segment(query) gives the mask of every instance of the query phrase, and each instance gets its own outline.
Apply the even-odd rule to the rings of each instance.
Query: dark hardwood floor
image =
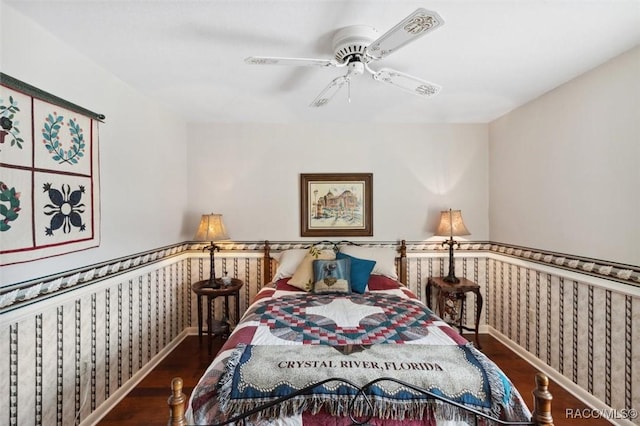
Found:
[[[209,355],[205,344],[200,347],[197,336],[189,336],[146,377],[115,407],[103,418],[99,425],[166,425],[168,420],[167,400],[171,392],[170,387],[171,379],[177,376],[182,377],[184,384],[184,391],[188,396],[212,360],[213,355]],[[531,392],[535,386],[534,381],[535,369],[511,350],[489,335],[480,335],[480,341],[484,353],[496,363],[511,379],[532,410],[532,399]],[[611,425],[608,421],[601,419],[568,419],[565,411],[586,408],[584,404],[555,383],[550,383],[550,390],[554,398],[552,406],[555,426],[574,425]],[[212,354],[216,353],[221,346],[221,340],[216,340],[213,345]],[[471,340],[473,336],[465,336]]]

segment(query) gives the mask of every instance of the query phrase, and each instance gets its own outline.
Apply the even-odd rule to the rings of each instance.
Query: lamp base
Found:
[[[455,275],[455,267],[453,251],[453,247],[456,243],[451,236],[450,240],[443,242],[443,244],[449,244],[449,271],[447,276],[443,278],[444,281],[453,284],[461,282]]]
[[[217,281],[213,275],[209,280],[208,287],[215,289],[217,289],[221,287],[220,283],[218,280]]]
[[[442,280],[449,283],[456,284],[460,282],[460,279],[459,279],[453,275],[449,275],[445,277]]]
[[[208,285],[209,288],[217,289],[221,287],[220,282],[216,278],[215,263],[214,254],[217,249],[218,252],[220,248],[214,244],[213,240],[210,246],[204,248],[203,250],[210,250],[210,277]]]

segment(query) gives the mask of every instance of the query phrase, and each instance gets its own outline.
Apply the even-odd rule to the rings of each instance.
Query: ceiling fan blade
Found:
[[[406,91],[420,96],[429,97],[437,95],[441,89],[441,86],[435,84],[418,78],[389,68],[384,68],[373,74],[373,78],[378,81],[392,85]]]
[[[302,58],[272,57],[253,56],[245,58],[245,62],[249,64],[262,65],[275,65],[298,66],[334,67],[341,66],[335,59],[322,59]]]
[[[326,105],[345,84],[349,82],[349,78],[346,76],[340,76],[331,81],[331,82],[314,100],[309,106],[312,107],[320,107]]]
[[[444,24],[444,20],[435,12],[427,10],[423,8],[419,8],[391,29],[370,44],[365,50],[366,55],[376,60],[384,58],[398,49],[431,31],[436,29]]]

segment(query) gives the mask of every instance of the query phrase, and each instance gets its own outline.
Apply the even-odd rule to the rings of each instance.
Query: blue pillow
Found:
[[[313,260],[313,271],[314,277],[312,293],[351,293],[350,276],[350,263],[349,259],[333,260]]]
[[[351,263],[350,274],[351,287],[354,292],[361,294],[365,292],[371,273],[375,266],[376,262],[372,260],[356,258],[338,251],[335,259],[349,259]]]

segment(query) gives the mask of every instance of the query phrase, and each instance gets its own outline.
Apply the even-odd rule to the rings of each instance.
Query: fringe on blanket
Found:
[[[374,395],[354,395],[301,395],[264,410],[252,416],[253,421],[258,421],[299,414],[304,411],[316,414],[322,409],[334,416],[346,416],[365,417],[371,415],[378,418],[399,420],[410,419],[422,420],[425,415],[431,416],[438,421],[469,421],[474,416],[460,408],[435,400],[426,401],[419,397],[411,401],[398,401]],[[517,392],[487,357],[475,348],[471,350],[487,373],[492,395],[492,407],[488,409],[475,409],[496,417],[503,415],[507,418],[522,418],[510,408],[512,392]],[[261,402],[254,399],[250,401],[231,400],[234,372],[246,347],[243,343],[233,350],[227,361],[224,373],[219,384],[218,394],[221,411],[229,418],[249,411],[261,403],[266,403],[276,400],[278,397],[264,398]]]
[[[499,419],[502,415],[503,419],[516,421],[531,418],[531,413],[527,413],[523,412],[521,407],[525,404],[516,404],[512,402],[521,400],[519,393],[513,386],[509,380],[486,355],[481,352],[470,343],[466,346],[468,346],[473,354],[486,372],[489,383],[491,393],[490,398],[492,405],[488,414]]]
[[[282,417],[287,417],[299,414],[304,411],[316,415],[322,408],[330,415],[340,417],[352,416],[356,418],[361,418],[371,416],[382,419],[391,419],[400,421],[407,420],[421,420],[425,417],[435,419],[438,425],[442,421],[468,424],[473,421],[474,415],[461,409],[439,401],[405,402],[394,401],[394,406],[378,401],[373,397],[369,397],[371,404],[357,401],[350,407],[353,397],[349,396],[317,397],[301,396],[295,397],[275,406],[264,410],[250,417],[251,421],[257,422]],[[227,413],[229,418],[243,413],[255,408],[255,402],[234,402],[232,411]]]
[[[240,360],[246,346],[246,344],[239,344],[231,353],[226,362],[225,369],[219,383],[218,396],[220,407],[223,413],[228,413],[233,381],[234,371]]]

